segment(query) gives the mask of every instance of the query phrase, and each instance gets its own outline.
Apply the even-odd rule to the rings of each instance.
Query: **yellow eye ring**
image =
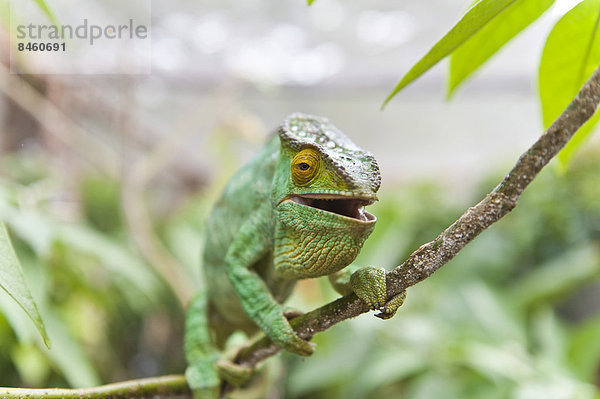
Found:
[[[291,174],[295,183],[300,186],[304,186],[311,182],[316,175],[320,167],[320,157],[317,151],[311,148],[307,148],[300,151],[293,159],[291,165]]]

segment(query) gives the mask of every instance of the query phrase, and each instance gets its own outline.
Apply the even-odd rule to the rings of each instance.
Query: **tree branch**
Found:
[[[168,397],[172,399],[180,398],[190,399],[192,396],[187,384],[184,376],[180,375],[155,377],[135,380],[89,388],[79,389],[53,389],[0,388],[0,397],[4,399],[42,398],[49,399],[104,399],[108,398],[115,399]]]
[[[460,218],[440,234],[435,240],[423,245],[409,256],[405,262],[387,273],[388,300],[428,277],[445,264],[480,233],[512,210],[523,192],[546,164],[559,152],[575,133],[594,113],[600,101],[600,65],[574,99],[547,131],[522,155],[513,168],[497,187],[480,202],[467,210]],[[15,399],[24,397],[35,398],[102,398],[149,397],[155,395],[173,398],[191,398],[190,392],[183,376],[167,376],[140,380],[136,380],[94,388],[72,390],[0,388],[0,395],[4,398]],[[306,339],[342,321],[370,311],[368,307],[354,294],[349,294],[290,321],[297,334]],[[281,350],[262,334],[237,353],[236,362],[246,366],[255,366],[261,361],[277,353]]]

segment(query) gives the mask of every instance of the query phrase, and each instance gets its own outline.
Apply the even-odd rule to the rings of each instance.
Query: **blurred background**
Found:
[[[384,176],[379,202],[370,208],[380,221],[356,263],[394,268],[419,246],[433,238],[499,182],[518,157],[543,132],[535,78],[543,43],[553,22],[575,1],[557,1],[544,17],[509,44],[451,99],[445,102],[446,63],[442,63],[395,97],[382,112],[381,103],[400,78],[460,17],[471,2],[462,0],[368,1],[317,0],[310,8],[301,0],[282,2],[260,0],[196,2],[152,2],[152,73],[148,75],[18,75],[9,73],[9,41],[5,18],[0,26],[0,215],[7,225],[28,282],[54,345],[47,351],[27,317],[0,291],[0,386],[89,386],[133,378],[184,372],[182,348],[183,304],[201,282],[199,271],[204,219],[229,176],[258,150],[268,135],[288,114],[297,111],[326,116],[359,145],[375,154]],[[385,322],[366,314],[315,337],[317,352],[308,360],[285,354],[270,361],[259,379],[238,397],[340,398],[387,397],[426,398],[599,398],[600,362],[600,143],[597,134],[565,172],[550,164],[525,193],[517,209],[479,237],[433,277],[410,289],[406,303],[393,320]],[[324,280],[308,280],[300,283],[290,303],[306,312],[337,297]]]

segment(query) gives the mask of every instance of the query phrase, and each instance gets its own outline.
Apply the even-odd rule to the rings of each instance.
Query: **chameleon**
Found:
[[[405,292],[387,300],[384,268],[351,265],[374,228],[377,218],[363,208],[376,201],[381,182],[380,170],[374,156],[356,145],[326,118],[299,113],[288,116],[261,150],[231,178],[207,219],[203,261],[205,287],[194,296],[187,310],[184,345],[187,362],[186,379],[196,398],[218,398],[223,380],[238,386],[248,381],[255,372],[226,359],[222,353],[227,338],[238,329],[249,335],[261,330],[279,347],[302,356],[312,355],[314,349],[313,344],[299,337],[290,326],[289,319],[301,313],[284,305],[298,279],[314,278],[327,275],[334,289],[343,295],[353,292],[372,309],[381,311],[375,315],[385,320],[392,317],[404,301]]]

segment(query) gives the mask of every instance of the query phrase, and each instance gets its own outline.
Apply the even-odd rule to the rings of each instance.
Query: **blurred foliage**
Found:
[[[85,218],[93,228],[105,233],[114,233],[122,227],[123,223],[120,204],[120,187],[118,182],[99,176],[86,178],[82,183],[80,189],[80,195],[84,212],[85,212]]]
[[[113,381],[181,371],[183,360],[181,345],[183,313],[169,291],[135,250],[120,216],[119,182],[91,175],[80,178],[58,174],[43,154],[20,153],[1,157],[0,169],[7,174],[0,182],[0,217],[8,227],[27,281],[45,322],[52,344],[52,350],[45,350],[33,327],[7,295],[0,295],[0,384],[6,386],[92,386],[104,381]]]
[[[525,193],[517,209],[479,237],[433,277],[409,290],[407,301],[395,319],[383,322],[369,314],[339,325],[315,337],[317,352],[308,360],[288,354],[268,361],[259,383],[281,397],[296,398],[481,398],[598,398],[598,376],[600,365],[600,304],[590,299],[589,291],[600,296],[600,285],[594,284],[600,272],[600,158],[596,152],[580,159],[564,175],[546,169]],[[0,217],[7,224],[27,281],[44,319],[54,347],[47,351],[32,324],[5,294],[0,297],[0,386],[87,386],[130,378],[182,372],[185,366],[181,348],[183,313],[172,294],[137,253],[121,213],[121,182],[85,172],[62,175],[50,166],[44,155],[25,152],[0,157]],[[475,202],[498,182],[498,175],[480,184],[481,189],[467,202],[452,200],[437,183],[422,183],[384,190],[371,210],[379,217],[378,225],[356,263],[393,267],[455,220],[467,205]],[[178,207],[162,214],[155,227],[164,243],[195,280],[199,280],[198,267],[204,220],[222,179],[181,201]],[[301,281],[291,301],[292,305],[308,311],[336,297],[325,279]],[[264,397],[264,390],[253,388],[235,397]],[[152,185],[149,195],[161,189],[160,181]]]

